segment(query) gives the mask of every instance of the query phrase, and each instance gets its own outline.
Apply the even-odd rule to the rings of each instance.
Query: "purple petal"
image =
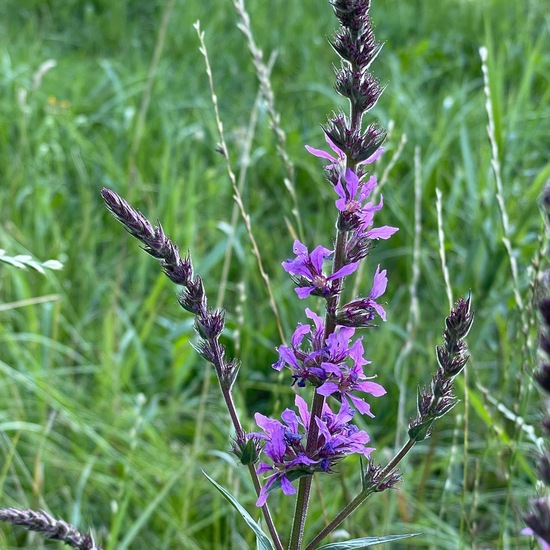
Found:
[[[380,305],[375,302],[372,302],[371,306],[377,313],[381,318],[384,321],[386,321],[386,313],[384,308]]]
[[[300,299],[303,299],[309,296],[316,288],[317,287],[312,286],[310,287],[304,287],[296,288],[295,290],[297,294]]]
[[[297,239],[296,238],[293,244],[293,250],[294,254],[299,255],[307,255],[308,251],[307,247],[303,244]]]
[[[264,462],[260,462],[256,470],[257,473],[259,474],[263,473],[267,471],[272,471],[274,467]]]
[[[378,265],[373,280],[373,285],[369,297],[374,300],[383,294],[386,290],[388,281],[386,276],[387,270],[380,271],[380,265]]]
[[[325,383],[316,389],[317,393],[326,397],[338,391],[338,385],[333,382],[325,382]]]
[[[274,422],[278,422],[260,413],[255,413],[254,417],[255,419],[256,424],[267,433],[270,433]]]
[[[275,462],[279,462],[283,460],[286,449],[286,443],[284,435],[284,429],[281,424],[278,429],[273,430],[272,435],[271,441],[271,445],[266,444],[264,448],[264,452]]]
[[[371,363],[363,357],[364,353],[364,350],[362,342],[362,338],[358,338],[348,350],[349,357],[353,359],[354,363],[354,370],[357,369],[360,371],[362,366]]]
[[[336,420],[339,425],[349,422],[352,419],[353,415],[348,403],[346,400],[342,400],[339,412],[336,416]]]
[[[309,308],[306,308],[305,311],[306,315],[309,319],[313,320],[314,323],[317,331],[323,328],[323,319]]]
[[[300,396],[296,394],[295,404],[299,411],[300,416],[305,427],[308,428],[310,415],[307,404],[304,399]]]
[[[333,142],[327,134],[325,134],[325,139],[326,141],[329,145],[332,150],[336,153],[340,160],[344,158],[344,154],[342,150]]]
[[[384,227],[375,228],[365,233],[365,236],[374,239],[386,239],[390,238],[393,234],[399,230],[399,228],[388,226],[382,226]]]
[[[295,275],[307,276],[311,274],[309,270],[304,264],[304,258],[300,256],[294,259],[288,259],[282,262],[281,264],[284,270],[289,273]]]
[[[338,182],[334,188],[335,191],[340,198],[336,202],[336,206],[342,211],[344,210],[346,202],[347,202],[347,198],[345,190],[341,180],[341,176],[339,176],[338,181]]]
[[[355,389],[363,392],[368,393],[376,397],[382,396],[387,393],[385,389],[378,383],[367,381],[363,381],[365,382],[360,382],[355,385]]]
[[[359,202],[363,202],[370,194],[377,184],[377,179],[375,176],[371,176],[367,182],[362,186],[360,194],[358,198]]]
[[[293,410],[286,408],[281,415],[281,418],[287,425],[294,434],[298,434],[298,424],[299,426],[298,417]]]
[[[333,162],[337,160],[328,153],[322,150],[314,148],[308,145],[304,146],[308,152],[313,155],[320,158],[325,158],[325,159],[333,161]]]
[[[317,425],[319,429],[319,434],[323,436],[327,442],[331,440],[332,436],[327,426],[320,417],[315,417],[315,420]]]
[[[375,153],[365,160],[358,163],[359,165],[366,164],[370,164],[377,160],[381,155],[384,151],[384,147],[380,147]]]
[[[296,490],[288,479],[284,474],[282,477],[281,475],[281,488],[284,494],[287,495],[295,494]]]
[[[293,351],[287,347],[282,345],[278,349],[282,365],[279,368],[278,361],[274,366],[275,369],[280,371],[285,363],[293,367],[298,368],[299,366],[297,360]]]
[[[370,405],[364,401],[364,400],[357,397],[352,394],[347,394],[350,399],[355,407],[361,414],[365,414],[373,418],[375,416],[371,413],[370,409]]]
[[[269,489],[277,479],[278,477],[277,475],[273,475],[266,481],[265,485],[261,488],[258,499],[256,502],[256,507],[262,507],[266,502],[268,495],[268,491]]]
[[[311,331],[311,327],[308,325],[299,324],[296,329],[292,336],[291,341],[292,346],[296,348],[300,346],[303,339],[305,335]]]
[[[356,262],[345,265],[327,278],[327,280],[332,280],[344,277],[351,274],[356,271],[358,267],[360,262]]]
[[[321,366],[326,377],[327,374],[331,374],[341,379],[342,373],[341,369],[338,366],[333,363],[327,362],[323,362],[322,361]]]
[[[345,174],[346,187],[350,200],[354,199],[358,189],[359,185],[359,179],[357,175],[348,167]]]
[[[311,262],[319,274],[322,272],[322,268],[323,264],[325,258],[329,257],[332,253],[332,251],[320,245],[311,252],[310,257]]]

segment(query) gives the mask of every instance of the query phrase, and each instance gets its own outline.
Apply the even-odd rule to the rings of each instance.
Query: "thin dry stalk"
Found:
[[[407,424],[405,413],[407,393],[408,368],[403,373],[407,361],[413,349],[420,317],[418,294],[417,290],[420,277],[420,259],[422,228],[421,204],[422,200],[422,167],[420,147],[416,146],[414,158],[415,170],[414,184],[415,194],[414,227],[414,236],[412,260],[412,273],[409,288],[410,302],[409,313],[405,332],[407,338],[396,361],[395,368],[395,379],[399,381],[399,396],[397,416],[397,425],[395,441],[396,450],[402,446],[402,435]]]
[[[227,146],[225,140],[223,126],[219,113],[218,100],[215,91],[212,73],[208,54],[204,40],[204,33],[200,29],[200,22],[197,21],[194,25],[198,35],[201,46],[200,50],[205,60],[205,65],[210,88],[216,123],[220,139],[220,146],[221,152],[225,159],[228,174],[234,193],[234,199],[238,207],[246,229],[252,247],[252,251],[257,263],[260,274],[264,282],[268,294],[270,307],[274,315],[276,322],[281,342],[285,342],[284,334],[277,305],[275,299],[271,286],[270,280],[264,268],[260,251],[253,233],[250,218],[245,208],[240,191],[237,184],[236,177],[232,169]]]
[[[277,141],[277,152],[282,160],[288,176],[284,179],[284,184],[291,198],[292,204],[292,213],[297,227],[297,231],[293,229],[292,233],[297,234],[303,239],[303,230],[298,207],[298,201],[295,186],[295,172],[294,165],[289,156],[286,147],[286,134],[281,125],[281,117],[275,107],[275,98],[270,79],[271,66],[264,63],[262,50],[256,44],[250,23],[250,19],[243,0],[232,0],[240,20],[238,27],[245,35],[260,86],[260,90],[265,100],[270,123]],[[270,63],[275,58],[271,56]]]

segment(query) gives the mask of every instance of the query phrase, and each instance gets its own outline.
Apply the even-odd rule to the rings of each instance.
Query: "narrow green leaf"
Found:
[[[379,537],[368,537],[333,543],[319,547],[317,550],[358,550],[376,545],[421,535],[421,533],[413,533],[415,534],[394,535]]]
[[[257,550],[275,550],[270,540],[260,527],[248,513],[230,493],[210,477],[203,471],[202,471],[205,476],[218,490],[235,508],[240,514],[251,529],[255,532],[257,539]]]

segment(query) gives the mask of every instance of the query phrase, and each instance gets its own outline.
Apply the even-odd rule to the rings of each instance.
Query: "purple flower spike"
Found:
[[[359,262],[356,262],[345,265],[334,273],[328,276],[324,274],[322,269],[324,260],[332,255],[332,251],[319,245],[309,254],[307,247],[298,240],[295,240],[293,248],[297,258],[285,260],[282,264],[283,268],[290,274],[295,276],[295,281],[298,287],[295,289],[298,297],[302,299],[307,297],[312,294],[324,297],[330,297],[339,291],[338,286],[335,282],[344,277],[351,274],[357,269]]]
[[[335,414],[325,403],[321,417],[315,418],[319,430],[315,447],[308,455],[306,445],[310,416],[306,402],[299,395],[294,400],[299,413],[287,408],[281,415],[282,422],[256,413],[255,420],[264,433],[254,433],[249,435],[265,440],[265,445],[263,451],[271,463],[261,462],[257,469],[258,474],[271,472],[261,490],[256,504],[259,508],[265,504],[269,494],[279,486],[284,494],[290,495],[296,492],[291,482],[298,478],[318,472],[331,473],[336,462],[351,454],[360,453],[367,457],[374,449],[365,446],[370,440],[368,434],[349,422],[352,418],[353,412],[345,402],[341,404],[339,412]]]

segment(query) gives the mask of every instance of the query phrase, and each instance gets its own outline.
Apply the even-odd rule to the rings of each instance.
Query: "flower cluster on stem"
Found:
[[[258,495],[261,487],[254,465],[258,458],[259,450],[255,441],[246,434],[242,427],[233,398],[232,389],[239,367],[238,361],[225,359],[225,348],[218,340],[225,326],[223,310],[208,308],[206,294],[201,277],[193,275],[193,268],[190,255],[181,258],[178,247],[165,234],[160,223],[156,227],[140,212],[135,209],[116,193],[105,187],[102,191],[102,196],[108,209],[130,234],[137,238],[143,245],[143,249],[149,254],[159,260],[164,273],[175,283],[182,286],[183,290],[178,297],[180,305],[195,316],[195,329],[199,336],[199,341],[195,348],[203,358],[214,365],[222,394],[236,433],[233,450],[248,469]],[[278,534],[267,506],[262,506],[263,514],[277,549],[282,549]]]
[[[291,480],[300,478],[290,548],[301,548],[312,474],[317,471],[331,472],[334,461],[354,452],[368,452],[344,445],[328,462],[319,462],[320,439],[325,440],[332,433],[323,422],[328,413],[326,399],[333,396],[341,410],[335,414],[347,418],[352,410],[372,416],[369,404],[357,393],[366,393],[377,397],[386,393],[384,388],[365,374],[364,369],[370,362],[365,359],[362,339],[354,337],[357,328],[373,326],[377,317],[386,320],[386,313],[377,300],[385,292],[387,283],[386,271],[377,267],[371,291],[367,297],[358,297],[342,305],[341,298],[345,279],[356,271],[361,261],[366,258],[376,240],[389,238],[398,229],[390,226],[373,227],[375,213],[383,207],[382,197],[376,204],[371,197],[378,181],[369,171],[369,167],[381,154],[385,133],[376,123],[363,128],[363,117],[376,103],[382,92],[379,81],[369,72],[369,67],[382,47],[375,39],[369,15],[370,2],[363,0],[331,0],[331,4],[340,25],[330,43],[341,59],[340,65],[335,71],[337,92],[349,100],[349,113],[335,112],[323,127],[325,139],[332,153],[306,145],[308,152],[326,161],[325,176],[335,193],[336,234],[333,247],[318,245],[312,249],[296,239],[293,246],[294,257],[283,262],[283,268],[292,276],[299,299],[317,297],[324,300],[325,310],[324,318],[308,308],[306,314],[313,324],[299,324],[292,337],[290,345],[278,347],[279,359],[272,365],[277,371],[287,367],[291,372],[291,383],[299,388],[310,385],[315,389],[310,409],[300,400],[299,416],[287,410],[284,415],[301,420],[293,424],[304,430],[299,433],[273,419],[257,415],[256,421],[266,433],[264,452],[272,463],[262,462],[257,469],[259,473],[271,472],[257,502],[261,505],[275,486],[280,486],[285,494],[295,493]]]

